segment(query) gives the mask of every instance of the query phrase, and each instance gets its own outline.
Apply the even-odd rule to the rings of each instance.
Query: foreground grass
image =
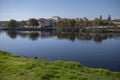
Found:
[[[57,61],[53,62],[42,60],[35,59],[29,58],[25,58],[11,54],[6,52],[0,51],[0,80],[120,80],[120,72],[112,72],[107,70],[99,69],[88,68],[83,66],[76,62],[69,62]]]

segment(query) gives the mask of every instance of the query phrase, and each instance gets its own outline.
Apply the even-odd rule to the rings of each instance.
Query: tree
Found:
[[[17,36],[17,32],[15,31],[8,31],[7,34],[10,38],[15,39]]]
[[[33,32],[29,34],[29,38],[32,40],[37,40],[39,36],[39,33],[35,32]]]
[[[102,15],[100,15],[100,20],[102,20]]]
[[[91,25],[98,27],[96,26],[100,26],[101,22],[101,20],[97,18],[95,18],[92,22],[93,24]]]
[[[84,27],[84,23],[83,25],[84,21],[81,17],[80,19],[80,28],[83,28]]]
[[[76,27],[80,27],[80,18],[76,18],[76,22],[75,25]]]
[[[29,25],[32,26],[38,26],[39,24],[37,20],[33,18],[34,19],[29,19]]]
[[[89,25],[89,21],[86,16],[85,18],[84,16],[83,20],[84,20],[83,26],[86,27],[90,26]]]
[[[9,27],[14,28],[18,26],[18,22],[17,21],[12,19],[12,20],[9,21],[7,25]]]
[[[22,21],[21,20],[20,25],[24,27],[26,25],[27,25],[26,21]]]
[[[109,15],[107,19],[109,21],[111,21],[111,15]]]

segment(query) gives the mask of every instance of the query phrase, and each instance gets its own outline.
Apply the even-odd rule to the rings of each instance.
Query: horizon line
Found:
[[[40,18],[33,17],[25,19],[18,20],[18,19],[13,18],[6,20],[0,20],[1,21],[9,21],[13,19],[13,20],[20,21],[32,19],[41,19],[39,18],[47,19],[51,19],[51,18],[56,17],[60,17],[62,19],[66,19],[64,18],[68,19],[72,19],[81,18],[81,19],[86,18],[89,20],[94,20],[95,18],[99,19],[101,17],[99,16],[100,17],[95,17],[91,19],[90,19],[87,17],[86,16],[82,17],[73,17],[75,18],[71,17],[65,17],[57,16],[53,16],[50,18],[44,17],[38,17]],[[108,14],[107,18],[102,17],[102,20],[106,20],[107,19],[109,15]],[[111,18],[111,20],[120,19],[120,18]],[[102,16],[103,16],[103,15],[102,14]],[[111,16],[111,15],[110,14],[110,16]]]

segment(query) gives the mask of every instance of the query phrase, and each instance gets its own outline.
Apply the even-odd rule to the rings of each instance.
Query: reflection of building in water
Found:
[[[38,34],[38,37],[42,38],[55,37],[55,32],[53,31],[19,31],[16,33],[21,34],[26,34],[26,36],[31,34],[35,34],[33,35]]]
[[[40,38],[46,38],[51,37],[55,37],[55,33],[53,32],[48,32],[42,31],[40,36],[42,37]]]

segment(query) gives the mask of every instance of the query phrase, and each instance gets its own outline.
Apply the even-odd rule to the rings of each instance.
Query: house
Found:
[[[115,19],[111,21],[113,22],[111,23],[113,23],[118,26],[120,26],[120,19]]]
[[[53,27],[54,26],[54,22],[52,20],[48,19],[41,18],[38,20],[39,26],[37,27],[42,28],[49,27]]]
[[[5,27],[7,22],[8,21],[0,21],[0,27]]]

